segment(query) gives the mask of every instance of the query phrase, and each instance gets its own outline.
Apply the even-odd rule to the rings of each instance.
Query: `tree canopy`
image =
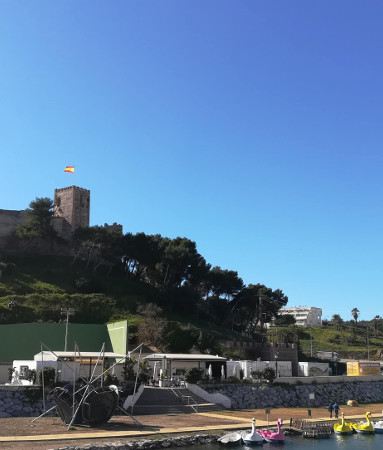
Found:
[[[52,200],[49,198],[43,197],[45,198],[37,198],[30,203],[29,207],[26,211],[27,218],[25,224],[18,227],[16,233],[18,237],[27,238],[41,237],[42,238],[51,238],[57,236],[52,226],[51,220],[53,215],[53,209],[54,205]]]
[[[132,233],[123,234],[120,228],[106,225],[76,229],[69,244],[73,253],[73,266],[83,265],[86,270],[86,276],[79,273],[73,283],[77,292],[88,294],[101,291],[96,288],[102,285],[102,277],[116,276],[126,281],[125,285],[143,286],[144,295],[137,304],[154,303],[168,314],[184,314],[205,320],[218,326],[228,326],[232,330],[251,336],[263,329],[264,324],[276,317],[280,308],[287,303],[288,297],[279,289],[273,289],[262,284],[245,284],[237,271],[216,266],[212,267],[198,251],[196,243],[185,237],[168,238],[158,234]],[[17,236],[23,238],[35,237],[52,239],[57,237],[52,226],[53,202],[50,198],[37,198],[29,204],[26,223],[17,229]],[[199,338],[189,333],[187,329],[173,329],[167,331],[174,339],[173,347],[177,346],[177,335],[189,336],[189,340],[202,347],[213,346],[208,337]],[[144,327],[141,327],[141,333],[155,326],[157,314],[151,305],[150,310],[143,309],[139,311],[144,317]],[[159,333],[155,337],[146,333],[144,341],[150,340],[160,342],[161,328],[165,328],[160,319],[157,323]],[[116,303],[122,310],[125,301],[121,300]]]

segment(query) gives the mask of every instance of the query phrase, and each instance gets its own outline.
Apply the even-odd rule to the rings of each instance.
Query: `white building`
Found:
[[[252,372],[262,372],[268,367],[272,368],[275,372],[277,377],[292,377],[292,365],[291,361],[260,361],[242,360],[236,361],[230,360],[226,362],[227,372],[227,377],[234,376],[240,379],[240,372],[242,369],[243,377],[247,379],[253,379]]]
[[[55,377],[56,381],[65,382],[72,382],[80,377],[87,379],[91,377],[92,373],[94,377],[100,376],[104,372],[105,368],[104,362],[108,361],[108,367],[116,362],[120,362],[111,371],[112,375],[120,376],[125,355],[109,352],[102,353],[94,352],[42,351],[35,355],[33,360],[13,360],[13,366],[14,370],[12,378],[12,384],[30,385],[34,383],[28,379],[28,374],[30,370],[40,371],[42,368],[51,367],[55,370]]]
[[[219,378],[226,366],[226,358],[217,355],[201,354],[183,354],[161,353],[154,353],[144,357],[144,359],[148,364],[151,370],[152,376],[155,379],[159,376],[160,369],[166,378],[178,378],[182,379],[188,370],[195,368],[199,369],[204,376],[210,376],[214,378]],[[209,375],[209,369],[211,372]]]
[[[305,327],[312,326],[321,326],[322,322],[322,308],[312,307],[300,306],[298,307],[293,307],[281,308],[279,312],[280,315],[292,315],[296,321],[296,325]]]
[[[311,362],[299,362],[298,365],[298,376],[307,376],[311,377],[324,376],[329,376],[330,374],[329,363]]]

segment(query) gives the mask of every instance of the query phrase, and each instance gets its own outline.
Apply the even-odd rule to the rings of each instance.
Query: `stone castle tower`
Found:
[[[55,189],[54,198],[54,227],[59,234],[64,237],[69,235],[79,227],[89,227],[90,215],[90,191],[86,189],[75,186],[70,186],[63,188]]]

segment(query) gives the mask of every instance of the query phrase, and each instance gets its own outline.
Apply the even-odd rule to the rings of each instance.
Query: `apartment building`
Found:
[[[296,321],[296,325],[305,327],[312,326],[321,326],[322,322],[322,309],[315,307],[300,306],[296,307],[290,307],[282,308],[279,312],[280,315],[292,315]]]

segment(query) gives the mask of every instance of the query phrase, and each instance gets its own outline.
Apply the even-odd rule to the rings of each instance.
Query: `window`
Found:
[[[19,379],[27,379],[29,370],[29,367],[25,365],[24,366],[20,366],[19,377]]]

